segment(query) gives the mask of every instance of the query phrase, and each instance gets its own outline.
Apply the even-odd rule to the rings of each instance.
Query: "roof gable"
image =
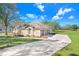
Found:
[[[37,29],[49,29],[49,26],[46,25],[41,23],[33,23],[29,24],[33,27],[35,27]]]
[[[40,23],[31,23],[29,24],[18,24],[19,28],[20,26],[20,31],[21,29],[25,29],[29,27],[33,27],[33,28],[42,30],[47,29],[45,30],[50,29],[50,27],[44,24]]]

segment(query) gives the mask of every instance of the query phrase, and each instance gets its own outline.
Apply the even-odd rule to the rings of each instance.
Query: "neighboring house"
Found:
[[[5,32],[5,30],[4,26],[0,25],[0,32]]]
[[[14,35],[18,35],[29,36],[34,36],[39,37],[47,35],[53,30],[48,26],[44,24],[40,23],[31,23],[29,24],[17,24],[13,30]]]
[[[2,25],[0,25],[0,32],[5,32],[5,27]],[[7,32],[12,32],[12,29],[9,27],[8,26]]]
[[[4,32],[5,31],[1,26],[0,28],[0,32]]]

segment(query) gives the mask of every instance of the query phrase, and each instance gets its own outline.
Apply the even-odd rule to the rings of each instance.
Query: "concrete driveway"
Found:
[[[23,44],[12,47],[7,48],[0,50],[0,56],[50,56],[57,52],[59,50],[66,46],[70,43],[71,43],[71,41],[67,35],[63,35],[57,34],[49,38],[48,36],[48,40],[40,41],[30,43],[26,44]]]

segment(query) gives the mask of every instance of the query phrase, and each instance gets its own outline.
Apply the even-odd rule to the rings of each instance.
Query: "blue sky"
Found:
[[[20,19],[22,19],[22,21],[27,22],[38,22],[46,20],[47,21],[54,21],[54,20],[58,21],[61,26],[69,24],[75,24],[79,25],[79,4],[77,3],[20,3],[16,4],[16,5],[18,9],[17,13],[20,15]]]

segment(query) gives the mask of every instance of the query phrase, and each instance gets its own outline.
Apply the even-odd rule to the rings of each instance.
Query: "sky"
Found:
[[[51,21],[49,22],[54,21],[60,22],[58,23],[62,26],[70,24],[75,24],[79,25],[79,3],[17,3],[16,6],[18,10],[17,9],[17,14],[21,15],[20,16],[20,19],[24,22],[36,22],[47,21]]]

